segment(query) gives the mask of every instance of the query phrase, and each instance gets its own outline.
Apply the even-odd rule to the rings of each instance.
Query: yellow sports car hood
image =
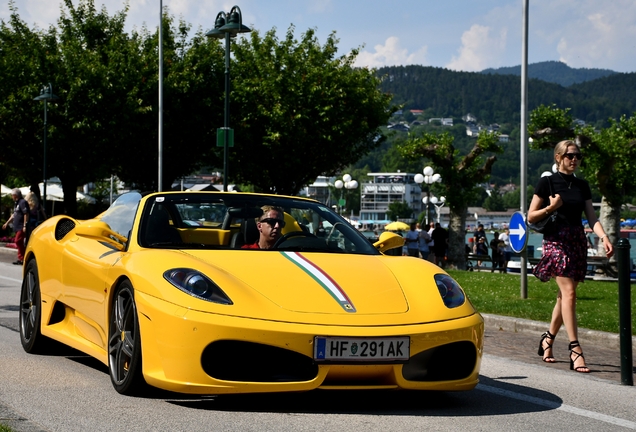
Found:
[[[284,309],[295,312],[337,314],[393,314],[406,312],[409,307],[402,288],[392,270],[384,264],[381,256],[349,255],[320,253],[243,251],[224,255],[217,254],[212,258],[208,252],[192,250],[186,252],[202,260],[231,274],[275,304]]]
[[[347,325],[390,325],[439,322],[473,315],[475,311],[468,301],[457,307],[449,308],[445,306],[434,276],[445,273],[442,269],[426,261],[409,257],[285,251],[218,251],[202,250],[156,251],[147,250],[126,266],[134,273],[152,263],[153,267],[195,269],[210,278],[233,301],[231,306],[201,300],[170,287],[165,280],[152,282],[155,276],[143,282],[133,275],[135,288],[185,308],[224,315],[292,322]]]

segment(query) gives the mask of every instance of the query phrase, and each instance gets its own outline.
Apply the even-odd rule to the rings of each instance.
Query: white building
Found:
[[[333,184],[333,179],[330,184],[330,179],[325,176],[318,176],[315,182],[304,188],[303,195],[316,200],[325,204],[329,206],[335,204],[332,199],[330,191],[329,186]]]
[[[406,202],[413,209],[415,218],[422,210],[422,203],[421,198],[422,194],[421,187],[414,180],[415,174],[409,173],[395,172],[393,173],[367,173],[367,175],[373,179],[370,183],[361,183],[361,200],[360,223],[365,224],[385,224],[390,222],[387,214],[390,204],[394,202]]]

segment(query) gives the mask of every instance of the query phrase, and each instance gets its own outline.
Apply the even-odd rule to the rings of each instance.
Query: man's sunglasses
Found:
[[[582,160],[582,156],[583,157],[581,153],[565,153],[563,156],[570,160],[572,160],[575,158],[578,160]]]
[[[278,223],[280,228],[284,228],[286,224],[287,223],[283,220],[274,218],[266,218],[259,221],[260,222],[269,224],[273,229]]]

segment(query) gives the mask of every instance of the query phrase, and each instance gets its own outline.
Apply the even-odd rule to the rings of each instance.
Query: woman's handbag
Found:
[[[528,226],[532,231],[543,234],[549,234],[553,233],[557,231],[557,220],[558,214],[556,210],[543,219],[534,223],[529,223]],[[550,177],[548,177],[548,182],[550,190],[550,196],[553,196],[551,185]]]

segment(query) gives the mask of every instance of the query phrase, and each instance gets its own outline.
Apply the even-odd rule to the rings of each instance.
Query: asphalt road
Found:
[[[636,430],[635,388],[620,384],[620,361],[616,335],[582,331],[582,342],[592,374],[581,374],[569,371],[565,333],[557,339],[555,352],[558,362],[552,365],[544,364],[536,353],[539,335],[547,324],[486,315],[485,351],[478,388],[470,392],[336,392],[318,391],[296,394],[244,395],[212,397],[190,397],[159,391],[145,397],[130,398],[119,395],[113,390],[105,366],[73,350],[61,349],[56,355],[40,356],[26,354],[22,349],[17,331],[17,323],[21,268],[10,264],[16,255],[0,252],[0,423],[8,424],[18,431],[109,431],[116,430],[147,431],[180,430],[197,431],[221,430],[228,431],[372,431],[471,430],[508,431],[512,429],[531,431],[560,430],[595,431]]]

